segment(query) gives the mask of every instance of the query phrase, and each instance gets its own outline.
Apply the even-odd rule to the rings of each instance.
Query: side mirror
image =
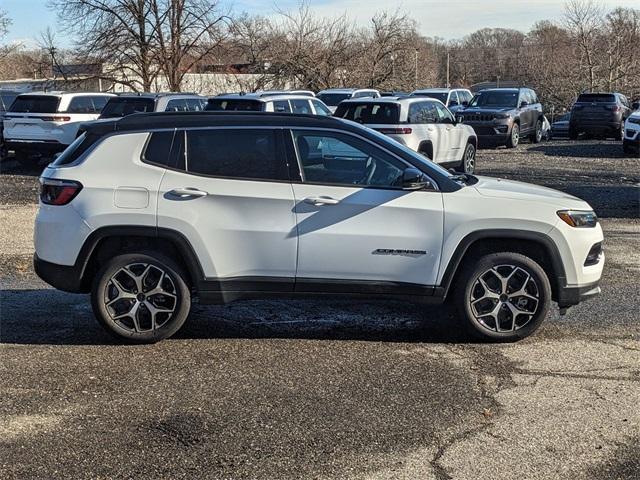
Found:
[[[637,102],[633,102],[631,108],[634,110],[640,110],[640,101],[635,101]]]
[[[464,119],[463,115],[456,115],[456,123],[463,123],[463,117]]]
[[[446,117],[442,119],[441,118],[440,123],[447,124],[454,124],[455,122],[454,118]]]
[[[469,101],[464,101],[460,104],[465,107],[469,106]]]
[[[459,106],[459,102],[458,102],[454,100],[452,100],[449,104],[449,108],[452,107]]]
[[[520,104],[520,108],[522,108],[527,106],[530,104],[526,101],[522,101]]]
[[[413,167],[409,167],[403,171],[402,178],[402,190],[420,190],[431,186],[431,183],[423,172],[418,169]]]

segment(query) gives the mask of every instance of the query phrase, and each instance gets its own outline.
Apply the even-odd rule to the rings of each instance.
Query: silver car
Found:
[[[358,122],[389,136],[400,143],[424,155],[433,161],[445,167],[451,167],[465,173],[473,173],[475,166],[475,159],[477,140],[474,130],[470,127],[459,122],[443,103],[435,99],[418,97],[386,97],[377,99],[369,98],[354,99],[341,102],[336,111],[334,116]]]

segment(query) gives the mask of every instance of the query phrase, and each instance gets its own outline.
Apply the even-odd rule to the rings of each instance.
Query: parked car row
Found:
[[[544,139],[565,135],[574,140],[580,133],[609,135],[624,140],[624,150],[629,153],[635,150],[634,119],[624,124],[634,107],[624,96],[616,93],[581,94],[568,117],[560,119],[551,126],[544,115],[536,93],[530,88],[495,88],[482,90],[474,95],[468,90],[456,88],[419,89],[413,92],[380,92],[374,89],[344,89],[324,89],[316,95],[310,90],[265,90],[250,94],[230,93],[207,98],[194,93],[137,93],[116,95],[107,93],[31,93],[3,97],[0,107],[4,128],[1,155],[5,155],[7,149],[13,150],[18,161],[28,160],[33,154],[53,154],[62,151],[84,132],[86,123],[122,117],[135,113],[162,112],[235,111],[287,113],[327,116],[335,115],[370,126],[436,162],[470,174],[475,169],[475,153],[479,146],[515,148],[524,136],[536,143]]]

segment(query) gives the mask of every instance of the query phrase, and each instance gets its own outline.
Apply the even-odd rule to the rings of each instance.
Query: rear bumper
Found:
[[[5,139],[5,144],[8,150],[19,151],[27,151],[37,153],[55,153],[63,151],[68,146],[57,141],[52,140],[48,141],[34,140],[21,140]]]
[[[590,299],[600,294],[601,290],[599,286],[599,279],[598,281],[588,284],[580,286],[564,286],[559,289],[558,294],[557,303],[560,308],[567,308],[573,306]]]
[[[71,266],[61,265],[46,261],[41,259],[35,253],[33,262],[35,272],[43,281],[57,289],[68,292],[75,293],[82,293],[80,269],[76,265]]]
[[[617,132],[621,129],[622,125],[622,121],[608,121],[586,120],[577,120],[576,122],[571,124],[570,130],[573,130],[578,132],[593,133],[598,133]]]

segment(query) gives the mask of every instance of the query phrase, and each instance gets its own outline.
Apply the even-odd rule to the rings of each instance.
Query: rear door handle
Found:
[[[304,202],[310,204],[318,206],[325,205],[335,205],[341,202],[337,199],[326,196],[320,196],[318,197],[309,197],[304,199]]]
[[[181,188],[177,188],[173,189],[168,192],[169,194],[180,197],[204,197],[208,195],[208,193],[199,189],[191,187],[183,187]]]

